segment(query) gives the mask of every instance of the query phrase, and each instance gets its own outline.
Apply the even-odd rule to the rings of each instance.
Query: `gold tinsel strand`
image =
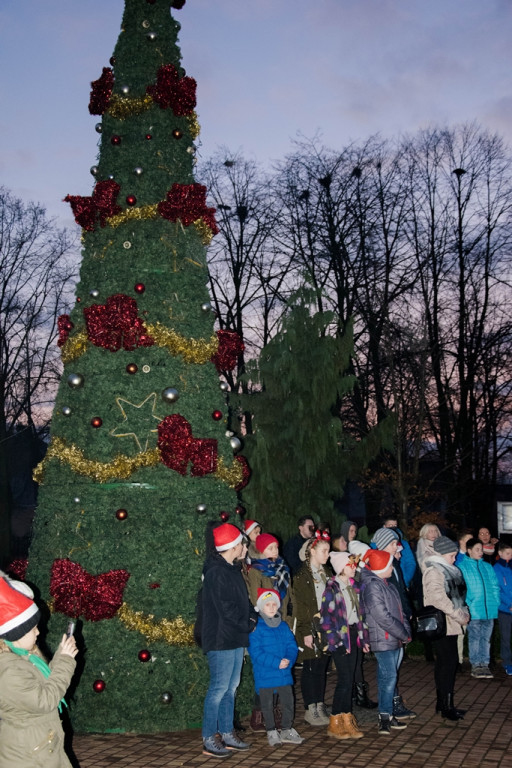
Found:
[[[197,113],[194,111],[192,114],[187,116],[187,120],[189,125],[189,129],[193,140],[194,140],[199,136],[200,130],[200,126],[198,120]]]
[[[107,112],[113,117],[117,119],[123,120],[129,117],[140,114],[150,108],[153,104],[153,98],[147,94],[145,96],[133,98],[124,97],[114,94],[111,98]]]
[[[163,641],[171,645],[182,647],[194,646],[193,624],[187,624],[182,617],[179,616],[172,620],[166,619],[155,621],[154,616],[130,609],[126,603],[123,603],[117,614],[121,622],[127,629],[137,631],[145,636],[148,642],[154,642]]]
[[[110,227],[115,228],[124,223],[129,221],[151,219],[156,219],[158,216],[158,204],[154,204],[133,208],[129,208],[121,213],[106,219],[106,222]]]
[[[66,341],[61,350],[61,357],[64,364],[72,361],[78,358],[86,352],[88,345],[88,337],[85,330],[82,330],[76,333]]]
[[[230,487],[234,488],[240,484],[243,480],[243,468],[240,462],[234,460],[230,467],[226,467],[222,457],[218,457],[217,468],[214,474],[220,480],[226,483]]]
[[[176,355],[180,354],[187,363],[203,364],[209,361],[214,354],[218,351],[218,337],[212,336],[210,340],[196,339],[189,339],[182,336],[172,329],[167,328],[159,323],[154,324],[156,325],[146,324],[147,333],[153,338],[158,346],[166,348],[171,354]]]
[[[144,467],[156,466],[160,461],[160,453],[158,448],[142,452],[133,457],[118,455],[109,463],[104,463],[84,458],[83,452],[74,444],[69,445],[62,438],[54,437],[43,460],[34,470],[33,477],[36,482],[42,483],[44,474],[44,468],[47,462],[54,458],[69,466],[74,473],[88,477],[98,482],[103,483],[113,479],[127,479],[134,472]]]
[[[214,236],[209,226],[201,219],[196,219],[193,223],[200,237],[203,244],[208,246]]]

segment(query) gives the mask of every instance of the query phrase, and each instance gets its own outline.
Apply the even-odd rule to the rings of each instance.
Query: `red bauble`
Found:
[[[138,367],[135,363],[131,363],[127,365],[126,368],[127,373],[132,375],[138,372]]]
[[[116,518],[121,521],[127,519],[128,514],[126,509],[121,508],[116,511]]]
[[[99,417],[93,417],[95,418],[91,419],[91,426],[95,428],[98,428],[102,426],[102,419]]]
[[[111,138],[111,143],[115,146],[119,146],[121,143],[121,137],[118,135],[113,135]]]
[[[243,517],[246,513],[246,511],[244,507],[240,505],[236,505],[238,506],[235,509],[235,513],[241,517]]]
[[[76,300],[77,303],[80,303],[81,302],[81,298],[79,297],[77,297]]]
[[[220,518],[224,523],[228,521],[230,517],[229,513],[225,511],[221,511],[223,512],[220,512]]]
[[[134,291],[139,295],[144,293],[145,291],[145,284],[141,283],[136,283],[134,286]]]
[[[112,56],[109,61],[109,63],[112,65],[110,66],[114,66],[116,62],[116,58],[113,56]]]
[[[126,197],[126,201],[127,205],[131,206],[135,206],[137,202],[137,200],[135,196],[133,195],[129,195]]]
[[[141,662],[146,662],[150,660],[151,658],[151,654],[149,650],[145,649],[144,649],[140,651],[139,650],[138,657]]]
[[[152,135],[150,134],[146,134],[145,136],[146,140],[150,140],[152,139]]]
[[[106,686],[106,684],[104,680],[100,679],[94,681],[93,686],[94,691],[99,693],[104,691]]]
[[[219,410],[214,410],[212,414],[212,418],[217,421],[221,420],[223,416],[222,412]]]

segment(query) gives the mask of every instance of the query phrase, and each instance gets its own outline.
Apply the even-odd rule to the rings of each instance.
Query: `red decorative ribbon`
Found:
[[[160,451],[162,462],[168,467],[186,476],[189,462],[192,463],[191,476],[201,476],[215,472],[217,465],[217,441],[213,439],[197,439],[192,436],[192,428],[188,421],[182,416],[177,413],[166,417],[158,424],[158,447]]]
[[[215,219],[215,208],[206,207],[206,186],[195,183],[189,185],[174,183],[171,189],[167,192],[166,201],[163,201],[158,204],[158,212],[164,218],[174,222],[180,220],[184,226],[188,226],[198,219],[203,219],[214,235],[219,232]]]
[[[317,529],[315,532],[314,536],[315,540],[312,545],[314,547],[318,543],[321,541],[325,541],[330,542],[331,538],[328,532],[324,530],[324,531]]]
[[[96,346],[102,347],[114,352],[122,348],[129,351],[141,346],[145,347],[154,345],[154,339],[148,334],[142,321],[138,316],[138,309],[137,302],[131,297],[121,294],[115,294],[107,299],[104,305],[93,305],[83,309],[89,341]]]
[[[124,570],[114,570],[94,576],[88,573],[81,565],[67,559],[55,559],[51,570],[50,593],[54,600],[54,610],[73,618],[83,615],[86,620],[95,621],[112,618],[120,607],[123,601],[123,593],[130,574]]]
[[[70,317],[68,314],[64,314],[59,316],[57,321],[58,325],[59,336],[57,344],[60,347],[64,346],[74,325],[70,319]]]
[[[89,106],[89,110],[90,114],[102,115],[108,108],[114,84],[114,76],[112,68],[104,67],[101,75],[99,79],[91,83],[91,90]]]
[[[212,356],[211,360],[215,365],[219,373],[226,371],[230,371],[234,369],[240,356],[245,348],[244,344],[239,335],[235,332],[231,331],[219,330],[217,334],[219,344],[217,352]]]
[[[156,84],[147,86],[146,91],[162,109],[171,108],[176,116],[182,116],[188,115],[192,113],[196,105],[196,82],[193,78],[186,76],[180,78],[179,74],[175,66],[170,64],[160,66],[157,75]]]
[[[100,227],[105,227],[106,219],[119,213],[123,210],[116,202],[117,196],[120,190],[120,185],[113,180],[108,180],[98,181],[93,192],[92,196],[88,197],[67,195],[63,200],[70,203],[76,221],[80,226],[89,231],[93,232],[99,219]]]

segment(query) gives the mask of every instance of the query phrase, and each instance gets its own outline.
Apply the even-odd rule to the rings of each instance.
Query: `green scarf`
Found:
[[[13,653],[22,657],[27,656],[29,662],[33,664],[43,675],[47,679],[51,674],[51,669],[45,660],[39,656],[28,651],[14,646],[12,642],[4,640],[5,643]],[[68,706],[64,698],[59,702],[58,708],[59,712],[62,712],[62,705]]]

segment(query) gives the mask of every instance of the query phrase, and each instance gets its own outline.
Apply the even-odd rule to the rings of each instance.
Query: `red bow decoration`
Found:
[[[81,565],[66,558],[54,560],[51,571],[50,593],[54,600],[54,610],[73,618],[83,615],[86,620],[95,621],[112,618],[123,603],[123,593],[130,574],[124,570],[114,570],[94,576],[88,573]]]
[[[160,451],[162,463],[183,475],[187,474],[188,462],[192,463],[191,476],[201,476],[215,472],[217,465],[217,441],[213,439],[197,439],[192,436],[192,428],[188,421],[182,416],[177,413],[164,418],[158,425],[158,447]]]
[[[95,114],[102,115],[108,108],[114,84],[114,75],[111,68],[105,67],[102,70],[102,74],[99,79],[91,83],[91,90],[89,106],[89,110],[90,114]]]
[[[198,219],[203,219],[214,235],[219,232],[215,219],[215,208],[206,206],[206,186],[195,183],[189,185],[174,183],[171,189],[167,192],[166,201],[163,201],[158,204],[158,212],[164,218],[174,222],[180,219],[184,226],[188,226]]]
[[[153,338],[149,336],[142,321],[138,316],[138,308],[136,300],[124,294],[116,294],[109,297],[104,305],[95,304],[83,309],[89,341],[96,346],[102,347],[114,352],[122,348],[129,351],[141,346],[147,347],[154,344]]]
[[[117,196],[120,190],[120,185],[113,180],[108,180],[98,181],[91,197],[67,195],[63,200],[70,203],[76,222],[85,229],[89,231],[94,231],[98,218],[101,227],[105,227],[106,219],[119,213],[123,210],[116,202]]]
[[[239,335],[235,332],[231,331],[219,330],[217,334],[219,344],[217,352],[212,356],[211,360],[215,365],[219,373],[233,370],[237,364],[237,360],[244,350],[245,346]]]
[[[193,78],[186,76],[180,78],[179,74],[176,68],[173,64],[167,64],[160,67],[158,71],[156,84],[147,86],[146,91],[162,109],[171,108],[176,116],[184,116],[192,113],[196,105],[196,82]]]
[[[64,346],[69,336],[70,331],[74,326],[68,314],[64,314],[59,316],[57,322],[58,324],[59,338],[56,344],[60,347]]]
[[[315,532],[314,536],[315,540],[312,545],[313,546],[314,546],[321,541],[325,541],[330,542],[331,538],[328,532],[324,530],[324,531],[317,529]]]

